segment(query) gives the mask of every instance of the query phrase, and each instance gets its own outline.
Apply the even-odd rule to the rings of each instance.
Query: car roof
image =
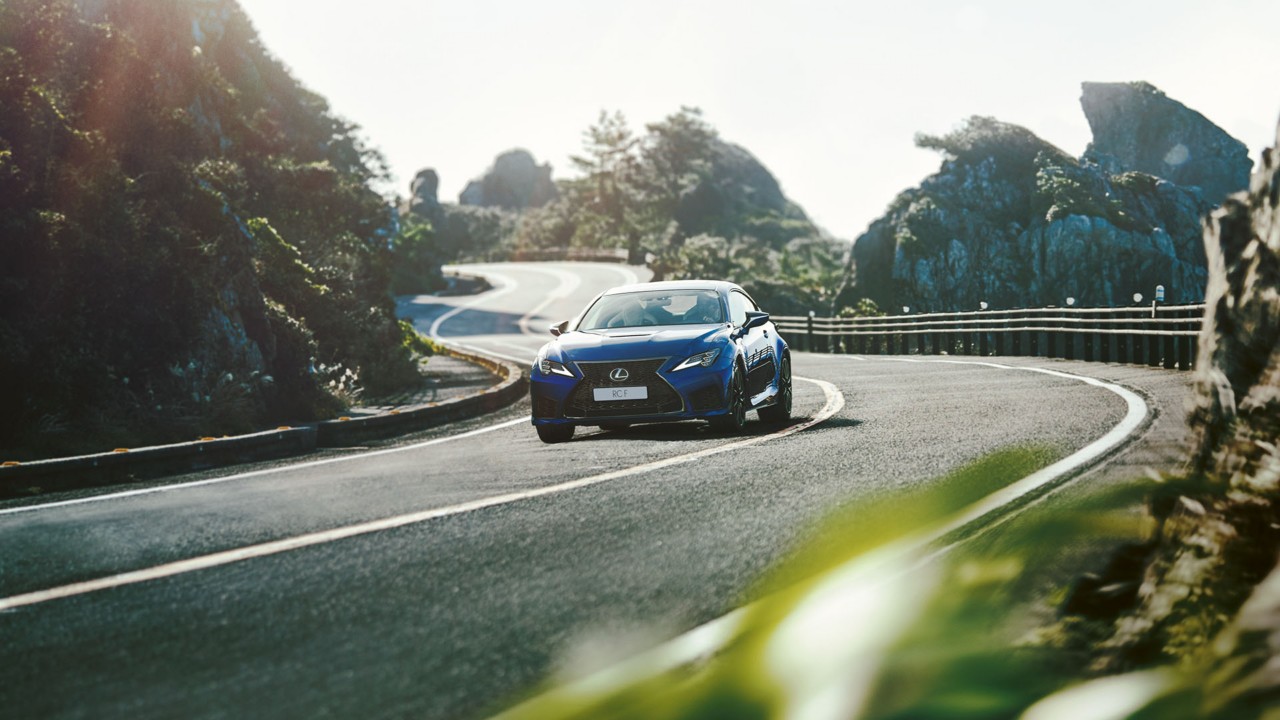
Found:
[[[648,291],[677,290],[714,290],[721,293],[727,292],[732,289],[741,289],[737,284],[725,281],[701,280],[681,280],[679,281],[666,281],[634,284],[621,286],[610,289],[602,294],[609,295]]]

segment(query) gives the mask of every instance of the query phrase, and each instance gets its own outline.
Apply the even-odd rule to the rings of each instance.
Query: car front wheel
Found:
[[[789,357],[784,357],[781,361],[778,384],[778,391],[774,405],[759,410],[758,414],[763,421],[773,424],[786,424],[791,417],[793,392],[791,370]]]
[[[575,425],[543,425],[535,426],[539,437],[543,442],[548,444],[566,442],[572,438],[575,430]]]
[[[746,422],[747,402],[745,382],[739,367],[735,366],[729,385],[728,394],[728,411],[723,415],[711,419],[712,427],[721,432],[736,433],[744,429]]]

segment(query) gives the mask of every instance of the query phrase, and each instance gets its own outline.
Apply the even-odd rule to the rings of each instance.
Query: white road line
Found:
[[[455,341],[451,339],[440,339],[453,347],[481,354],[485,354],[514,362],[524,366],[531,366],[536,355],[536,351],[530,351],[529,355],[525,357],[520,357],[499,352],[473,344],[468,344]]]
[[[1151,411],[1142,397],[1124,387],[1088,376],[1044,369],[975,361],[882,358],[887,360],[927,364],[979,365],[1004,370],[1033,372],[1075,380],[1113,392],[1124,400],[1127,406],[1126,416],[1107,433],[1077,452],[998,491],[962,510],[944,525],[909,536],[877,551],[883,564],[916,552],[1061,478],[1067,477],[1114,450],[1141,427]],[[737,637],[747,613],[757,603],[752,603],[695,628],[657,647],[556,690],[552,694],[563,692],[575,697],[598,697],[642,678],[653,677],[709,657],[732,642]],[[830,578],[813,589],[810,598],[820,593],[829,598],[846,596],[847,590],[867,581],[866,565],[855,561],[844,569],[837,569]],[[542,694],[495,716],[493,720],[525,713],[549,696]],[[908,572],[948,552],[965,541],[961,539],[940,548],[901,572]]]
[[[497,277],[501,280],[508,280],[507,284],[501,285],[497,288],[480,294],[440,316],[430,325],[427,335],[434,338],[438,337],[440,328],[443,323],[464,311],[509,293],[516,289],[516,285],[507,278]]]
[[[581,276],[564,270],[552,268],[528,267],[532,271],[555,276],[560,282],[559,286],[537,305],[520,318],[518,325],[523,334],[535,337],[541,338],[543,333],[532,330],[529,326],[529,322],[552,303],[571,296],[581,284]]]
[[[461,433],[409,445],[278,467],[192,482],[167,485],[56,502],[11,508],[0,510],[0,516],[16,514],[54,508],[86,504],[212,485],[275,473],[281,473],[344,462],[348,462],[395,453],[415,450],[443,443],[477,436],[519,424],[532,422],[530,415]]]
[[[604,266],[621,273],[624,279],[624,284],[632,285],[633,284],[639,284],[640,280],[636,272],[629,267],[625,265],[605,264]]]
[[[0,612],[31,605],[154,580],[216,567],[424,522],[435,519],[550,495],[650,472],[795,434],[826,420],[844,407],[844,397],[834,385],[824,381],[798,377],[794,379],[817,384],[826,397],[823,408],[810,420],[761,436],[754,437],[624,469],[595,475],[555,485],[480,499],[447,507],[407,514],[225,551],[96,579],[0,599]],[[504,425],[529,421],[524,418]],[[370,457],[371,453],[357,457]]]

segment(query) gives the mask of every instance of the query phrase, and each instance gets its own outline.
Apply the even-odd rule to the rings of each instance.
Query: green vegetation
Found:
[[[1036,158],[1035,192],[1032,199],[1033,212],[1050,222],[1074,215],[1102,218],[1120,229],[1139,232],[1151,228],[1151,223],[1144,224],[1136,221],[1125,211],[1125,204],[1108,190],[1108,181],[1097,173],[1085,171],[1077,161],[1041,152]],[[1110,180],[1114,184],[1134,192],[1149,193],[1154,189],[1155,178],[1141,173],[1127,173]]]
[[[417,380],[417,368],[389,297],[389,240],[395,223],[385,201],[371,188],[387,174],[380,156],[361,141],[356,127],[331,115],[323,99],[304,89],[263,48],[236,2],[111,0],[87,5],[63,0],[7,0],[0,5],[0,346],[0,395],[11,402],[0,416],[0,451],[9,459],[183,439],[326,415],[341,405],[333,387],[378,392]]]
[[[649,262],[657,279],[716,278],[741,282],[766,307],[777,313],[800,313],[826,305],[842,277],[846,244],[827,237],[784,195],[772,175],[744,149],[723,141],[696,108],[683,109],[635,134],[621,113],[603,113],[583,134],[583,151],[572,159],[576,177],[558,182],[559,198],[542,207],[518,213],[489,208],[443,206],[438,227],[423,235],[410,220],[396,246],[407,267],[417,267],[421,258],[430,257],[443,261],[508,259],[557,248],[626,250],[633,263]],[[402,283],[398,287],[426,284],[418,281]]]
[[[921,133],[916,135],[915,142],[918,147],[939,151],[946,159],[972,165],[991,158],[1001,167],[1001,174],[1012,177],[1025,177],[1035,174],[1036,160],[1041,153],[1046,153],[1055,160],[1072,161],[1069,155],[1051,145],[1023,127],[1002,122],[990,117],[972,116],[959,128],[945,135],[935,136]]]

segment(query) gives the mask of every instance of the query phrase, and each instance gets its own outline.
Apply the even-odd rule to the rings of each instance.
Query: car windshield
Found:
[[[713,290],[681,290],[645,291],[602,296],[588,311],[577,329],[584,331],[615,328],[663,325],[715,324],[724,322],[724,312],[718,293]]]

